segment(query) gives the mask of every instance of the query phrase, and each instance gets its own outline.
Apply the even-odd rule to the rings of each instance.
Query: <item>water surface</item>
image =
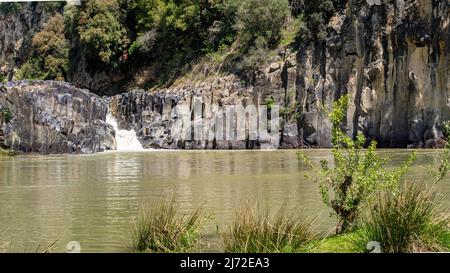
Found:
[[[308,215],[318,216],[317,222],[319,231],[328,232],[336,222],[329,215],[329,211],[322,203],[315,184],[305,179],[304,175],[309,172],[304,164],[296,159],[296,150],[279,151],[159,151],[137,152],[114,152],[88,155],[0,157],[0,246],[9,242],[9,251],[34,251],[38,245],[44,246],[56,240],[56,251],[64,251],[68,241],[79,241],[83,252],[119,252],[128,250],[130,228],[142,204],[154,203],[161,200],[161,196],[174,193],[184,212],[203,204],[205,215],[209,216],[205,241],[209,243],[204,251],[219,251],[220,245],[216,233],[216,226],[222,228],[232,220],[236,209],[247,200],[258,203],[261,207],[277,208],[285,202]],[[430,164],[436,164],[436,151],[423,150],[418,152],[418,159],[408,175],[413,181],[429,177]],[[409,152],[398,150],[382,151],[391,157],[390,167],[398,166]],[[316,161],[330,157],[328,150],[307,150],[303,151]],[[450,191],[450,179],[440,183],[440,193]],[[450,198],[444,197],[444,204],[450,204]]]

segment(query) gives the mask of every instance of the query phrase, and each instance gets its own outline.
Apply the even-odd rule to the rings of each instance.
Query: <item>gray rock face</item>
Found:
[[[115,133],[112,127],[105,122],[108,106],[105,100],[86,90],[78,89],[65,83],[46,81],[35,81],[31,82],[22,81],[0,84],[0,108],[9,109],[12,115],[12,119],[8,123],[3,120],[1,129],[6,147],[25,152],[33,152],[46,154],[53,153],[92,153],[115,149]]]
[[[16,13],[10,14],[0,14],[0,28],[1,32],[0,39],[0,73],[6,75],[12,67],[18,67],[23,61],[27,59],[32,50],[30,50],[32,37],[41,29],[43,25],[54,12],[55,11],[44,7],[44,3],[22,3],[22,9]]]
[[[187,83],[151,92],[136,90],[112,97],[109,102],[111,112],[117,117],[120,129],[135,129],[145,148],[226,149],[251,149],[265,146],[283,148],[320,147],[330,147],[330,123],[326,114],[334,101],[344,94],[348,94],[351,100],[346,119],[346,131],[351,137],[362,133],[370,140],[376,140],[380,147],[435,147],[443,144],[442,123],[450,119],[449,5],[448,1],[414,0],[379,1],[349,0],[345,8],[333,16],[327,27],[331,34],[325,42],[302,44],[297,53],[282,49],[264,68],[251,72],[246,83],[236,76],[209,76],[201,82],[187,81]],[[38,83],[2,86],[0,103],[11,106],[16,117],[11,123],[2,127],[7,145],[24,151],[53,152],[95,152],[115,147],[112,129],[104,123],[107,107],[104,100],[87,92],[58,83]],[[181,140],[176,137],[179,119],[179,106],[189,110],[187,119],[193,123],[192,129],[198,127],[199,118],[192,114],[197,107],[201,108],[201,120],[212,122],[213,106],[237,105],[242,106],[254,105],[258,108],[271,104],[280,106],[280,125],[268,140],[258,133],[253,139],[247,131],[243,139],[225,140],[210,138],[203,140]],[[93,88],[111,80],[107,75],[91,78],[80,78],[74,82],[87,84]],[[20,44],[17,39],[24,30],[20,30],[0,41],[0,49]],[[0,57],[0,62],[11,55],[11,49]],[[8,18],[2,18],[0,24],[12,24]],[[208,135],[209,131],[200,130],[200,135]],[[238,128],[232,125],[232,133],[236,134]],[[244,123],[245,130],[249,128],[249,123]]]
[[[228,107],[246,107],[252,104],[256,110],[265,107],[267,98],[273,98],[275,104],[284,100],[285,92],[282,86],[281,78],[275,77],[279,81],[271,83],[278,88],[269,93],[254,85],[245,86],[235,76],[227,76],[196,84],[187,85],[177,88],[164,89],[153,92],[148,92],[141,90],[135,90],[112,97],[110,101],[110,110],[117,119],[120,129],[134,129],[144,148],[223,149],[281,148],[294,147],[298,147],[296,120],[288,122],[282,118],[275,130],[270,132],[269,136],[265,137],[259,131],[268,132],[258,129],[255,135],[250,135],[249,127],[250,122],[248,117],[239,119],[242,121],[243,134],[239,137],[237,115],[229,121],[232,126],[226,127],[226,113],[224,119],[220,119],[214,106],[224,110]],[[185,116],[189,120],[180,127],[188,132],[181,137],[177,137],[180,123]],[[230,135],[226,134],[225,128],[230,128]],[[181,112],[183,108],[188,110],[183,115]],[[280,141],[281,136],[286,136]]]
[[[302,104],[302,117],[299,130],[305,143],[309,145],[329,146],[329,123],[322,109],[343,94],[348,94],[353,102],[347,113],[347,124],[348,134],[355,136],[360,133],[378,142],[381,147],[428,147],[439,146],[442,136],[440,125],[450,118],[449,89],[450,85],[449,54],[449,26],[448,1],[411,0],[388,3],[381,1],[381,5],[370,5],[362,1],[349,1],[346,9],[332,18],[328,26],[333,33],[325,43],[317,45],[305,45],[297,54],[297,71],[296,86],[297,100]]]
[[[279,147],[286,148],[311,147],[330,147],[330,123],[327,116],[327,111],[335,100],[344,94],[348,94],[352,102],[347,112],[346,128],[349,135],[363,134],[370,140],[376,140],[381,147],[434,147],[442,144],[441,124],[450,118],[449,89],[450,85],[449,52],[450,44],[448,2],[417,0],[371,3],[358,0],[350,0],[343,11],[334,15],[329,23],[330,37],[323,43],[303,44],[297,54],[283,52],[265,68],[254,72],[251,82],[242,85],[238,79],[232,76],[216,78],[197,84],[187,84],[151,93],[135,91],[117,96],[112,100],[112,107],[119,119],[121,128],[135,128],[145,147],[172,148],[258,148],[261,141],[245,141],[173,142],[172,137],[173,125],[176,121],[172,113],[175,106],[184,104],[193,112],[195,98],[201,97],[206,111],[213,104],[248,104],[263,105],[270,99],[281,107],[282,122],[280,128]]]

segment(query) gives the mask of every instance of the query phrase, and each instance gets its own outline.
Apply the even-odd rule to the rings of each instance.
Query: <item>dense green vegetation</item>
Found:
[[[65,81],[68,67],[68,55],[70,47],[68,41],[65,37],[64,19],[61,14],[57,13],[45,23],[42,31],[36,34],[32,39],[32,43],[34,50],[33,57],[22,65],[20,69],[16,72],[18,78],[31,79],[51,79]]]
[[[264,0],[86,0],[79,6],[66,6],[62,10],[61,4],[44,6],[55,12],[40,32],[35,35],[32,45],[33,49],[30,57],[20,63],[20,68],[16,75],[16,79],[65,79],[70,81],[75,74],[84,71],[93,75],[100,72],[114,75],[121,75],[130,80],[140,71],[149,71],[143,79],[147,86],[170,84],[178,77],[190,71],[192,66],[210,59],[215,60],[223,73],[234,73],[243,77],[269,60],[277,48],[291,46],[298,49],[299,41],[303,42],[323,36],[328,18],[340,7],[340,1]],[[20,12],[20,4],[1,4],[1,8],[6,11]],[[314,17],[322,18],[315,22]]]
[[[84,52],[86,57],[94,63],[99,61],[104,65],[114,68],[118,66],[121,55],[128,45],[128,40],[125,27],[121,21],[121,12],[119,4],[116,0],[97,0],[95,1],[86,1],[78,12],[75,18],[79,37],[79,46]]]
[[[22,8],[22,5],[19,3],[0,3],[0,13],[8,15],[20,12]]]
[[[7,123],[9,123],[12,119],[14,117],[12,112],[11,111],[8,107],[1,107],[0,110],[0,121]]]
[[[305,3],[305,19],[306,25],[302,30],[300,34],[302,40],[305,40],[323,42],[329,34],[326,27],[329,20],[336,10],[340,10],[347,1],[343,0],[306,0]]]

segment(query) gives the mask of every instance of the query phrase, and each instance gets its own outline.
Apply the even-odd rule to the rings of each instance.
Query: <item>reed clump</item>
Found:
[[[132,230],[132,246],[133,250],[143,252],[185,252],[192,251],[199,248],[200,242],[200,214],[201,208],[197,208],[187,215],[180,216],[179,207],[173,198],[171,202],[162,202],[162,205],[146,206],[142,207],[140,214]]]
[[[222,236],[225,252],[236,253],[281,253],[296,252],[306,243],[316,237],[313,219],[309,219],[304,217],[298,213],[290,212],[285,205],[275,213],[271,215],[268,210],[261,212],[257,206],[253,207],[247,205],[242,207],[237,211],[236,218],[229,228]]]
[[[397,253],[410,252],[449,251],[449,239],[450,232],[448,224],[448,219],[437,202],[435,191],[431,188],[427,188],[425,184],[410,183],[401,185],[399,192],[390,192],[386,191],[381,194],[372,202],[371,207],[366,216],[362,221],[358,240],[359,244],[366,244],[367,242],[374,241],[380,244],[382,252]]]

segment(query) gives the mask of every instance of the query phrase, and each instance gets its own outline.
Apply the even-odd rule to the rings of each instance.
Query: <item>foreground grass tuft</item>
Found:
[[[132,247],[134,251],[157,252],[186,252],[194,250],[198,248],[200,243],[200,209],[195,210],[187,216],[179,216],[179,208],[174,199],[169,202],[165,202],[161,205],[157,205],[149,207],[143,207],[132,231]]]
[[[364,250],[357,242],[358,236],[358,232],[351,232],[349,233],[341,234],[310,241],[303,248],[302,246],[301,252],[314,253],[357,253],[364,252]]]
[[[262,213],[256,208],[244,206],[237,213],[235,221],[231,225],[226,233],[222,235],[223,239],[225,252],[238,253],[277,253],[294,252],[301,248],[304,244],[315,237],[313,224],[315,220],[310,220],[296,214],[288,212],[287,206],[283,206],[276,214],[270,215],[269,210]]]
[[[379,197],[371,207],[367,217],[362,222],[358,240],[360,245],[364,245],[370,241],[376,241],[380,243],[383,252],[398,253],[409,252],[447,251],[450,249],[449,240],[449,235],[448,218],[441,213],[441,209],[435,201],[435,194],[423,184],[410,184],[408,185],[403,185],[398,193],[387,192]]]

